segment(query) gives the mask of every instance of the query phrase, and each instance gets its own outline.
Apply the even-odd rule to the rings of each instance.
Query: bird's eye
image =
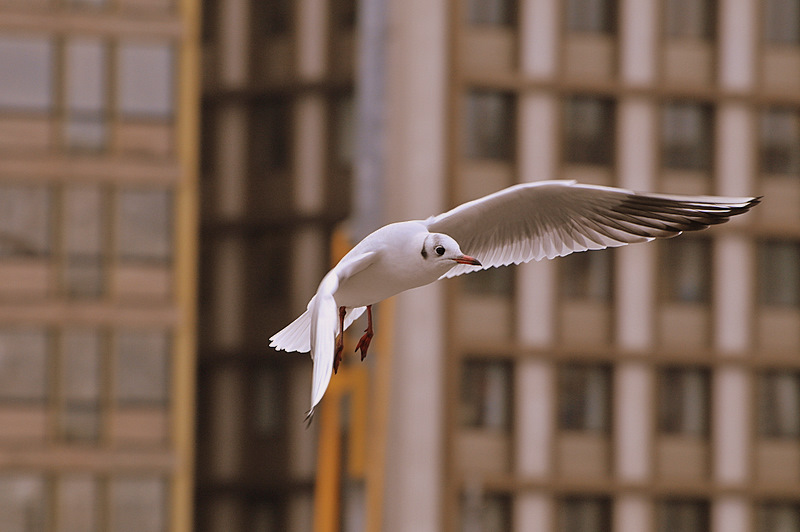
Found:
[[[435,251],[437,255],[441,256],[445,253],[445,249],[444,246],[438,245],[440,246],[436,246],[434,250]]]

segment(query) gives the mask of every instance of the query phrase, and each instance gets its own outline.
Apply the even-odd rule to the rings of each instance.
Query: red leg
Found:
[[[356,347],[356,351],[361,350],[361,360],[363,361],[367,354],[368,349],[372,338],[373,338],[373,330],[371,309],[371,305],[367,305],[367,312],[368,324],[364,335],[360,339]]]
[[[337,334],[335,352],[333,362],[333,370],[335,375],[338,371],[339,364],[342,360],[342,356],[344,344],[344,336],[343,332],[344,326],[344,319],[346,312],[346,308],[343,306],[339,308],[339,334]]]

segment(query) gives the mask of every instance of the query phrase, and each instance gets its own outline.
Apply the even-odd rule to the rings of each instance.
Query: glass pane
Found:
[[[714,38],[714,16],[716,9],[716,2],[712,0],[666,0],[665,32],[668,37],[704,39]]]
[[[68,147],[83,149],[100,149],[105,146],[107,133],[106,122],[106,112],[108,95],[107,80],[107,48],[102,41],[95,39],[74,39],[66,45],[66,93],[67,111],[65,135]]]
[[[710,390],[710,381],[708,371],[700,368],[665,368],[659,372],[659,430],[666,434],[681,434],[686,436],[707,437],[709,424],[708,419]]]
[[[710,239],[683,237],[662,241],[662,262],[665,279],[665,299],[670,301],[690,303],[706,303],[710,300],[711,284],[710,274],[711,254],[711,243]]]
[[[759,376],[758,398],[759,432],[762,436],[790,438],[796,438],[800,436],[800,377],[797,373],[788,371],[782,372],[775,371],[765,373]]]
[[[703,501],[687,500],[668,500],[657,503],[657,528],[658,532],[707,532],[710,528],[709,506],[707,502]]]
[[[0,185],[0,255],[39,256],[46,255],[50,250],[50,215],[51,211],[49,190],[43,186],[28,186]]]
[[[602,532],[611,530],[611,505],[609,499],[594,497],[568,497],[560,501],[559,508],[559,532]]]
[[[66,262],[64,270],[64,288],[67,295],[79,297],[97,297],[102,294],[103,282],[102,256],[107,236],[106,231],[104,195],[100,188],[95,186],[69,186],[64,189],[62,223],[64,251],[66,255]]]
[[[616,32],[616,2],[613,0],[568,0],[566,4],[566,22],[568,30],[576,32],[611,33]]]
[[[46,530],[48,519],[46,498],[47,494],[44,480],[37,475],[15,474],[0,475],[0,522],[3,532],[37,532]]]
[[[98,530],[98,503],[99,495],[96,481],[91,475],[70,474],[62,477],[58,483],[58,491],[56,496],[58,502],[56,515],[57,521],[56,532],[94,532]]]
[[[563,153],[565,162],[577,164],[610,165],[614,163],[614,137],[615,131],[614,104],[613,100],[580,96],[568,98],[565,102]]]
[[[757,505],[756,522],[756,532],[800,532],[800,505],[797,503],[785,502],[768,502]]]
[[[668,104],[664,107],[662,114],[662,164],[664,168],[689,170],[710,170],[712,161],[713,133],[713,114],[710,107],[702,104],[681,102]]]
[[[762,242],[759,247],[759,302],[763,305],[773,306],[796,307],[800,306],[800,265],[800,243],[792,241],[773,240]]]
[[[515,270],[512,268],[492,268],[475,272],[463,277],[462,281],[465,293],[476,295],[486,295],[503,297],[509,299],[513,296],[514,276]]]
[[[564,430],[608,432],[611,426],[610,419],[611,414],[610,405],[611,371],[607,365],[592,365],[576,364],[563,366],[559,371],[558,381],[559,419],[559,427]]]
[[[465,153],[467,157],[479,159],[493,159],[508,160],[513,159],[515,151],[515,100],[513,94],[504,92],[472,90],[466,96],[465,123]]]
[[[511,503],[511,497],[504,494],[484,494],[476,489],[468,492],[462,497],[461,510],[461,532],[481,532],[488,531],[504,532],[512,530]]]
[[[356,124],[355,107],[354,99],[352,93],[335,99],[333,103],[333,125],[335,130],[333,132],[333,161],[344,166],[349,166],[353,164],[355,160]]]
[[[291,117],[292,105],[291,100],[287,98],[279,98],[255,105],[252,110],[250,130],[252,134],[251,155],[253,171],[260,175],[267,169],[279,170],[288,169],[291,159],[292,121]],[[265,177],[270,177],[271,173],[268,172]]]
[[[509,427],[510,419],[512,377],[511,364],[505,361],[481,360],[468,360],[463,363],[462,370],[460,412],[461,426],[486,429],[505,430]]]
[[[765,9],[764,14],[764,38],[766,42],[788,44],[796,44],[800,43],[800,0],[766,0],[763,4]]]
[[[117,98],[119,110],[123,115],[137,117],[169,118],[172,114],[174,106],[173,81],[173,51],[171,45],[163,44],[122,43],[119,47],[118,56]]]
[[[517,4],[518,0],[467,0],[467,19],[469,23],[477,25],[487,25],[510,26],[515,23],[516,17]]]
[[[164,532],[166,528],[167,491],[164,480],[157,478],[144,478],[113,478],[110,482],[110,502],[111,510],[110,531],[115,532]]]
[[[118,402],[134,402],[163,403],[167,402],[170,343],[168,334],[161,331],[120,331],[116,337],[115,377],[114,382],[116,387],[115,396]]]
[[[95,330],[66,330],[62,336],[61,343],[61,391],[63,398],[64,411],[62,413],[61,427],[62,437],[69,440],[97,438],[99,430],[99,412],[101,369],[101,339]]]
[[[608,249],[574,253],[558,259],[558,264],[561,269],[560,286],[562,296],[571,300],[585,300],[601,302],[610,302],[613,294],[612,284],[613,280],[613,250]]]
[[[4,35],[0,37],[0,107],[37,111],[46,111],[51,108],[53,97],[53,81],[52,77],[53,61],[53,47],[49,38],[32,36],[20,37]]]
[[[47,391],[48,343],[47,335],[43,329],[22,329],[16,330],[0,329],[0,400],[21,400],[44,401]]]
[[[106,236],[103,220],[105,208],[103,193],[99,187],[87,185],[88,186],[66,186],[63,193],[63,226],[64,250],[69,255],[85,256],[94,257],[101,254]]]
[[[171,257],[172,194],[164,190],[123,190],[118,193],[116,246],[118,257],[123,260],[166,261]]]
[[[761,113],[760,130],[760,164],[762,173],[791,175],[796,178],[800,172],[800,111],[793,109],[770,109]]]

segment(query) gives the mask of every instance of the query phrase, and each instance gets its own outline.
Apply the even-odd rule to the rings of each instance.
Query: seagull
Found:
[[[428,219],[391,223],[371,233],[354,247],[325,275],[303,314],[271,338],[270,346],[277,350],[310,352],[313,362],[311,404],[305,420],[310,421],[342,359],[344,330],[366,311],[368,326],[355,347],[364,360],[373,337],[372,305],[399,293],[443,279],[489,268],[554,258],[576,252],[601,249],[674,236],[728,221],[730,217],[744,213],[760,202],[760,197],[685,196],[635,192],[620,188],[580,184],[568,179],[518,184],[461,205]]]

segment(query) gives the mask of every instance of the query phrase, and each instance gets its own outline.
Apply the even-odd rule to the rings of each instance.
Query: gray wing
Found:
[[[463,252],[476,258],[482,263],[482,267],[458,265],[442,277],[452,277],[481,269],[563,256],[573,252],[598,249],[676,236],[684,231],[700,230],[714,224],[724,223],[732,216],[746,212],[759,202],[760,198],[743,197],[690,196],[638,193],[624,189],[591,185],[582,185],[572,181],[543,181],[516,185],[467,203],[425,221],[430,231],[447,234],[458,242]]]

